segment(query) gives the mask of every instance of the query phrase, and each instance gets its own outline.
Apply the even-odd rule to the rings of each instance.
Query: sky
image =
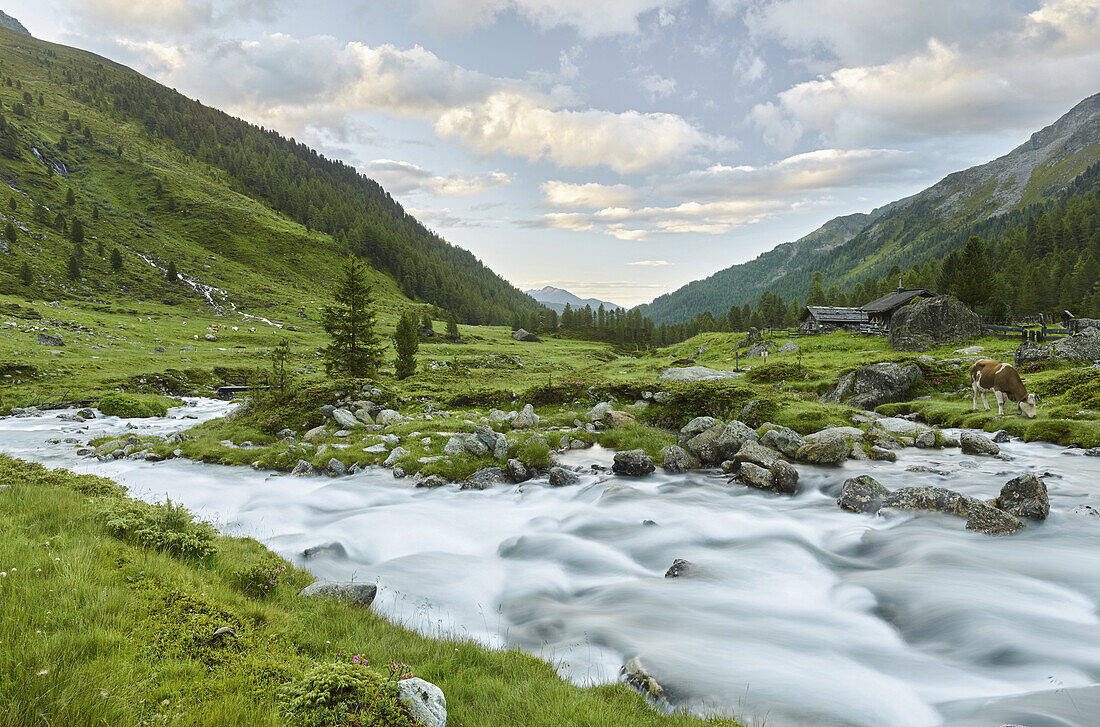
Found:
[[[457,0],[20,0],[0,3],[38,38],[86,49],[121,62],[193,98],[307,143],[376,179],[415,216],[449,241],[469,250],[522,290],[550,285],[631,307],[806,234],[835,216],[866,211],[932,185],[946,174],[1003,155],[1100,88],[1100,0]]]

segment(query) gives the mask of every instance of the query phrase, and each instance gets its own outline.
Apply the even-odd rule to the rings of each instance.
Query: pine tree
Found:
[[[93,221],[99,221],[99,209],[98,205],[93,205],[92,210],[91,216]]]
[[[453,341],[458,341],[460,338],[458,326],[453,313],[448,312],[446,319],[446,337]]]
[[[807,298],[807,306],[821,306],[826,305],[827,298],[823,286],[823,275],[819,270],[813,273],[810,291]]]
[[[74,280],[78,279],[80,276],[80,261],[75,250],[70,256],[68,262],[68,273],[70,278]]]
[[[280,396],[285,396],[288,377],[286,367],[291,355],[291,349],[289,341],[285,338],[281,338],[277,344],[271,349],[270,356],[272,363],[273,373],[276,384],[279,388]]]
[[[5,228],[4,234],[9,243],[15,244],[17,241],[17,231],[13,223],[9,221],[6,225]]]
[[[123,266],[122,257],[118,248],[114,248],[111,253],[110,258],[110,263],[113,270],[117,272],[121,270]]]
[[[166,273],[166,280],[170,282],[174,282],[178,280],[178,275],[175,263],[174,261],[170,261],[167,268]]]
[[[66,200],[66,206],[70,207],[74,206],[75,202],[75,196],[71,187],[67,189]]]
[[[394,336],[394,344],[397,355],[395,367],[398,380],[404,379],[415,373],[416,367],[416,360],[415,355],[418,349],[419,342],[416,327],[415,314],[410,310],[405,310],[399,321]]]
[[[433,322],[431,314],[429,310],[424,310],[422,313],[420,323],[420,328],[430,333],[433,331]]]
[[[33,282],[33,277],[31,269],[28,262],[24,261],[22,264],[20,276],[24,286],[31,286]]]
[[[358,378],[374,378],[381,362],[382,350],[375,332],[375,320],[374,301],[365,280],[364,266],[355,258],[349,258],[335,291],[335,305],[325,307],[322,312],[321,325],[331,338],[331,343],[321,351],[328,375],[345,375]]]
[[[79,218],[74,218],[70,230],[70,239],[74,245],[81,245],[84,240],[84,231],[82,223]]]

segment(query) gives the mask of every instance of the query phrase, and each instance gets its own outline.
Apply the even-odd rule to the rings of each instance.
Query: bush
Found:
[[[324,422],[324,417],[319,410],[319,406],[332,401],[336,398],[332,384],[288,387],[286,395],[280,395],[278,391],[256,392],[252,394],[247,404],[236,412],[233,418],[236,423],[273,435],[284,428],[288,428],[303,432]]]
[[[277,585],[280,575],[287,570],[287,566],[283,563],[269,562],[256,563],[245,568],[234,571],[233,578],[237,587],[245,594],[254,597],[263,597],[273,592]]]
[[[334,727],[346,725],[374,725],[390,727],[415,727],[415,723],[399,700],[395,683],[388,681],[362,663],[318,663],[299,678],[283,687],[279,695],[285,718],[291,723],[308,727]]]
[[[113,536],[141,546],[154,548],[185,558],[206,559],[216,552],[215,538],[216,532],[212,525],[203,521],[195,521],[189,510],[168,500],[164,503],[151,504],[140,501],[119,499],[110,504],[101,514],[106,530]]]
[[[739,418],[743,407],[752,400],[762,398],[758,391],[742,384],[725,381],[703,381],[677,385],[666,392],[670,395],[663,406],[649,407],[641,415],[651,423],[665,429],[679,429],[692,419],[699,416],[712,416],[720,419]]]
[[[110,393],[101,398],[98,404],[98,408],[104,415],[125,418],[163,417],[167,415],[168,408],[176,403],[169,398],[148,394]]]
[[[514,457],[522,462],[527,466],[540,467],[546,467],[549,463],[549,444],[542,435],[530,434],[522,443],[518,443],[514,451]]]
[[[817,378],[819,374],[792,362],[774,362],[752,368],[745,375],[746,380],[756,383],[765,383],[769,384],[783,381],[804,380],[811,378]]]

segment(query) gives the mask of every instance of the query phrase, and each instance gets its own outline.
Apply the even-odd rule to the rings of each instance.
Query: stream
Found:
[[[178,460],[101,462],[76,456],[76,445],[106,434],[167,434],[227,412],[228,403],[199,398],[159,419],[100,418],[81,424],[60,420],[53,411],[40,418],[0,418],[0,452],[25,459],[113,478],[143,500],[177,500],[227,533],[251,536],[321,578],[378,582],[374,611],[423,633],[471,639],[495,647],[516,645],[553,663],[562,675],[581,685],[615,681],[621,665],[636,656],[686,708],[735,716],[748,725],[878,727],[982,726],[1089,727],[1100,725],[1100,518],[1070,514],[1081,503],[1100,509],[1100,457],[1072,456],[1056,445],[1011,441],[1000,446],[1012,461],[964,455],[958,450],[899,450],[897,463],[852,461],[832,468],[799,465],[799,494],[780,497],[727,482],[726,477],[707,471],[628,478],[596,472],[572,487],[550,488],[544,480],[477,491],[418,489],[380,467],[342,478],[292,476]],[[844,479],[867,473],[889,488],[933,484],[983,498],[995,497],[1007,480],[1026,472],[1044,476],[1050,493],[1051,517],[1014,536],[992,537],[965,531],[963,519],[931,514],[856,515],[835,505]],[[596,447],[563,455],[568,464],[610,464],[613,452]],[[666,580],[664,573],[676,557],[696,564],[690,575]],[[304,548],[336,542],[344,549],[306,560]],[[906,472],[918,463],[946,474]]]

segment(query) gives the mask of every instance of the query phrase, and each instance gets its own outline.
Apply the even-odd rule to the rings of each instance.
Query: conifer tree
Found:
[[[74,206],[75,202],[75,196],[71,187],[67,189],[66,200],[66,205],[70,207]]]
[[[321,351],[328,375],[344,375],[357,378],[374,378],[381,362],[382,350],[375,329],[374,301],[369,287],[366,283],[364,267],[355,257],[348,259],[334,293],[335,304],[324,308],[322,312],[321,325],[330,337],[332,342]]]
[[[80,276],[80,261],[75,250],[70,256],[68,262],[68,273],[70,278],[74,280],[78,279]]]
[[[33,277],[31,269],[28,262],[24,261],[22,265],[20,277],[24,286],[31,286],[33,282]]]
[[[114,248],[111,253],[110,258],[110,263],[113,270],[117,272],[121,270],[123,266],[122,257],[118,248]]]
[[[70,230],[70,239],[74,245],[81,245],[84,240],[84,231],[82,223],[79,218],[74,218]]]
[[[285,396],[288,377],[286,367],[291,355],[291,349],[289,341],[285,338],[281,338],[277,344],[273,347],[270,353],[275,384],[279,388],[280,396]]]
[[[424,310],[422,313],[420,323],[420,328],[430,332],[433,330],[433,319],[429,310]]]
[[[13,223],[9,221],[6,225],[5,228],[4,234],[9,243],[15,244],[17,241],[17,231]]]
[[[457,341],[460,338],[458,326],[453,313],[448,312],[446,320],[446,337],[453,341]]]
[[[416,367],[416,360],[415,356],[419,343],[415,315],[411,310],[406,310],[401,317],[394,334],[394,344],[397,355],[395,365],[396,375],[399,380],[404,379],[415,373]]]
[[[170,282],[174,282],[178,279],[178,275],[175,263],[174,261],[170,261],[167,268],[166,273],[166,280]]]

